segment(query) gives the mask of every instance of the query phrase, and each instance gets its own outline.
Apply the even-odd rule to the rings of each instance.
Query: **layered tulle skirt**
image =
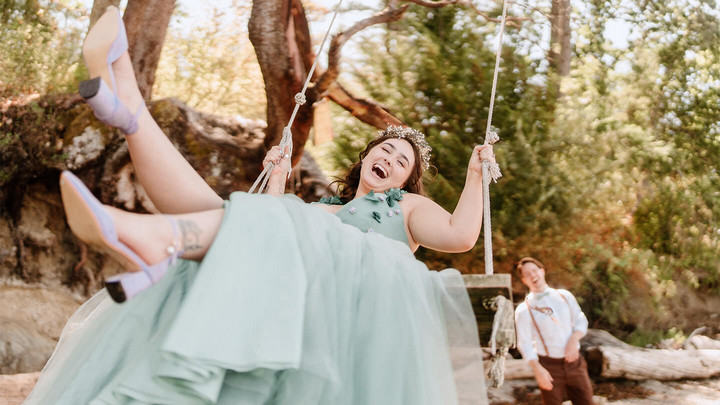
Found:
[[[25,404],[230,404],[417,405],[482,404],[487,402],[475,320],[462,278],[457,270],[430,271],[416,259],[406,245],[376,234],[365,234],[319,209],[289,198],[234,193],[228,203],[221,229],[202,263],[180,260],[159,283],[123,305],[111,302],[104,290],[92,297],[69,320],[57,348]]]

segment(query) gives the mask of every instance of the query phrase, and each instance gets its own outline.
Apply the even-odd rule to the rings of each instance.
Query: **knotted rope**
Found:
[[[504,381],[505,358],[508,352],[509,348],[514,347],[516,343],[516,336],[514,326],[514,309],[513,304],[510,300],[503,296],[497,296],[490,307],[496,311],[493,322],[493,328],[491,338],[491,365],[487,375],[488,375],[490,386],[496,388],[501,387]]]
[[[320,53],[321,54],[333,25],[338,14],[343,0],[339,0],[330,23],[322,41],[316,57],[308,73],[302,90],[294,96],[295,106],[288,123],[284,128],[282,137],[278,145],[282,154],[288,154],[288,157],[292,156],[292,152],[293,146],[291,128],[300,106],[306,104],[306,98],[305,94],[317,65]],[[248,193],[263,193],[266,189],[270,175],[275,166],[274,162],[269,162],[251,187]],[[292,170],[292,166],[288,170],[287,177],[289,178]],[[255,190],[259,183],[260,185],[259,189]]]

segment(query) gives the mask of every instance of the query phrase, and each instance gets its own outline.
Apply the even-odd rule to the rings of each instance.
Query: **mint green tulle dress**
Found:
[[[218,234],[202,263],[179,260],[159,283],[124,304],[115,304],[103,289],[82,306],[68,322],[57,347],[25,404],[77,405],[82,404],[156,404],[399,405],[487,404],[487,400],[475,319],[462,278],[457,270],[429,271],[409,250],[400,204],[400,191],[358,197],[333,215],[292,198],[232,193]]]

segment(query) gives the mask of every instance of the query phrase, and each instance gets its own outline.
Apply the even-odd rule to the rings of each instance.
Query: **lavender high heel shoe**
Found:
[[[106,288],[111,298],[117,302],[123,302],[135,296],[142,291],[158,282],[165,274],[168,268],[182,253],[179,248],[180,244],[176,223],[171,217],[167,217],[172,224],[175,235],[175,241],[167,250],[169,257],[153,266],[149,265],[132,250],[118,239],[117,232],[112,219],[103,206],[101,202],[96,199],[82,181],[69,171],[65,171],[61,174],[60,181],[61,195],[69,226],[74,234],[84,242],[102,249],[122,264],[129,271],[110,278],[105,281]]]
[[[117,96],[117,86],[112,68],[112,64],[119,59],[128,48],[128,42],[125,27],[118,9],[114,6],[110,6],[89,32],[83,45],[83,55],[92,79],[80,83],[79,92],[91,107],[96,117],[102,122],[110,126],[118,128],[125,134],[135,133],[138,129],[137,118],[145,105],[143,101],[133,115]],[[107,83],[111,83],[112,89],[108,87]]]

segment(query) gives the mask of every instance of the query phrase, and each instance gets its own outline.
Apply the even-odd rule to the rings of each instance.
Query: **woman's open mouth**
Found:
[[[385,168],[378,164],[376,164],[372,166],[372,170],[376,175],[382,179],[383,179],[387,178],[388,174]]]

